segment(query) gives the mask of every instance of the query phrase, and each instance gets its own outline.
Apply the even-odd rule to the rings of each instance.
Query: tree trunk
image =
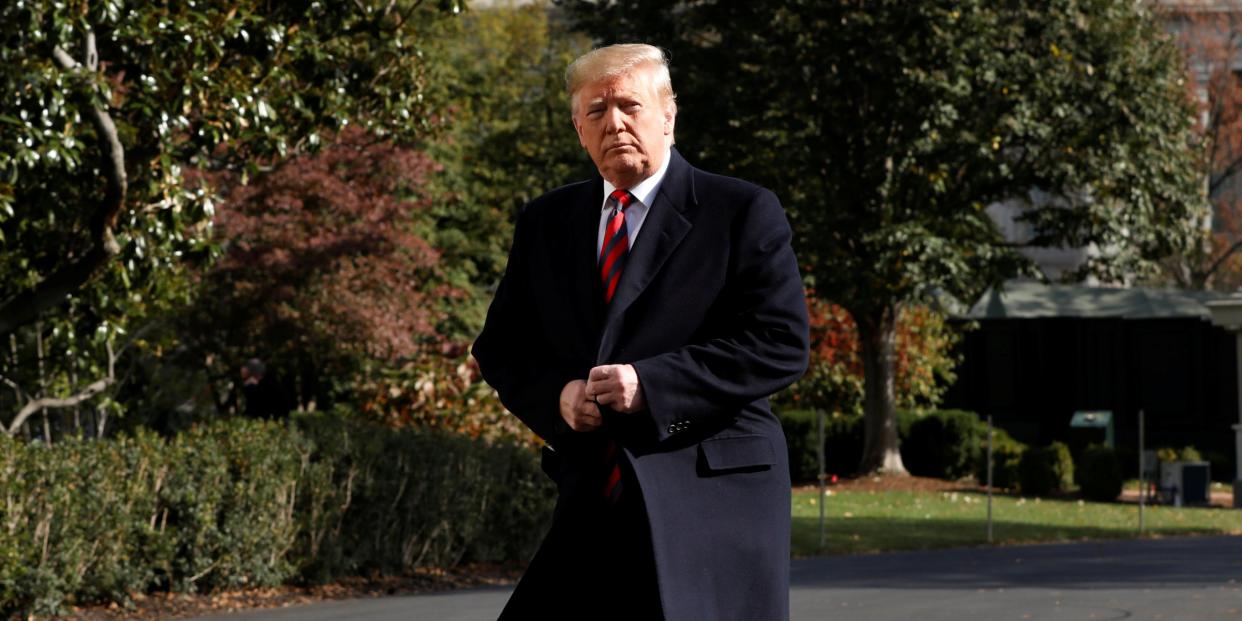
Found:
[[[907,474],[899,450],[895,397],[895,347],[897,307],[887,306],[867,316],[854,314],[860,340],[860,350],[864,373],[864,419],[865,437],[863,455],[860,467],[861,473]]]
[[[120,246],[114,237],[113,230],[124,207],[128,190],[124,151],[115,124],[106,107],[92,107],[87,108],[86,115],[94,128],[102,150],[101,172],[105,191],[102,202],[91,207],[93,211],[88,223],[93,245],[78,257],[47,275],[33,288],[21,291],[7,300],[0,300],[0,335],[11,334],[19,328],[35,320],[45,311],[56,307],[103,271],[120,252]],[[95,72],[99,68],[94,31],[85,34],[85,63],[84,67],[58,46],[53,49],[53,58],[62,70]]]

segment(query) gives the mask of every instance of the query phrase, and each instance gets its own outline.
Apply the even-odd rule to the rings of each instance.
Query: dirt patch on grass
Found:
[[[971,478],[955,481],[927,477],[884,475],[868,475],[838,479],[828,484],[828,488],[834,491],[909,491],[927,492],[948,491],[987,491]],[[817,484],[795,486],[794,492],[806,492],[815,491]]]
[[[429,569],[408,576],[392,577],[353,578],[325,585],[246,589],[201,595],[167,593],[146,595],[132,594],[130,607],[117,604],[74,608],[69,615],[59,618],[80,621],[105,621],[126,620],[145,621],[185,619],[210,614],[287,607],[331,600],[355,599],[438,592],[471,587],[512,583],[520,576],[521,566],[469,565],[446,571]]]

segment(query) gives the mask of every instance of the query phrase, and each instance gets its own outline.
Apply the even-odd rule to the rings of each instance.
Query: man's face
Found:
[[[602,176],[618,188],[629,189],[655,173],[663,163],[665,152],[671,144],[674,125],[675,109],[671,101],[665,101],[654,88],[651,68],[640,68],[623,75],[587,84],[574,94],[576,104],[573,121],[582,146],[587,150]]]

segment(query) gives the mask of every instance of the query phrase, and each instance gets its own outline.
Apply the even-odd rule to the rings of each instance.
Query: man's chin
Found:
[[[606,169],[610,174],[605,176],[615,183],[618,181],[635,183],[644,179],[651,174],[645,162],[635,157],[629,157],[625,158],[609,158]]]

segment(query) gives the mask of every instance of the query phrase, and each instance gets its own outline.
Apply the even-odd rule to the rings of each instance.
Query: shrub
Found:
[[[294,512],[302,471],[302,455],[308,450],[303,436],[279,423],[236,418],[228,423],[198,427],[173,439],[164,449],[169,474],[159,496],[167,517],[161,521],[162,527],[176,537],[170,560],[173,590],[190,592],[247,586],[275,586],[296,575],[291,552],[299,531]]]
[[[986,427],[974,413],[960,410],[937,410],[918,416],[908,414],[902,418],[910,420],[901,442],[902,459],[909,472],[915,475],[956,480],[971,474],[979,460],[981,440],[986,438]]]
[[[1016,488],[1019,484],[1019,467],[1022,456],[1026,449],[1025,445],[1012,438],[1007,432],[1002,429],[993,427],[993,487],[1007,489]],[[979,454],[976,462],[975,475],[980,484],[987,484],[987,444],[986,425],[984,425],[984,431],[979,440]]]
[[[362,572],[398,573],[422,566],[450,566],[462,560],[498,561],[528,558],[533,552],[552,509],[552,490],[538,466],[537,455],[527,447],[505,444],[487,445],[460,435],[408,428],[394,430],[332,416],[319,416],[302,419],[312,447],[307,466],[309,473],[299,513],[303,521],[299,555],[305,576],[315,581]]]
[[[848,476],[856,474],[861,463],[865,437],[864,421],[862,415],[834,415],[825,419],[825,458],[826,472]]]
[[[537,455],[529,447],[480,441],[436,430],[394,430],[322,415],[297,418],[296,425],[238,419],[202,426],[167,441],[147,433],[105,441],[64,441],[48,448],[0,436],[0,489],[4,489],[5,528],[0,530],[0,617],[50,616],[69,604],[126,599],[128,593],[152,590],[198,591],[330,578],[358,572],[407,572],[422,566],[449,566],[464,560],[499,561],[529,558],[551,513],[554,490],[539,469]]]
[[[1046,447],[1029,448],[1023,453],[1019,463],[1019,489],[1024,495],[1042,496],[1068,490],[1073,482],[1073,463],[1068,446],[1060,442],[1054,442]]]
[[[1115,450],[1099,444],[1093,444],[1085,448],[1075,469],[1075,479],[1086,499],[1104,502],[1115,500],[1122,491],[1123,479],[1120,461]]]
[[[1157,459],[1162,462],[1191,461],[1202,461],[1203,459],[1199,451],[1194,446],[1186,446],[1179,450],[1169,447],[1165,447],[1157,449]]]
[[[864,436],[862,416],[833,414],[825,416],[824,432],[825,436],[824,453],[826,472],[846,476],[856,473],[861,460]],[[816,480],[818,469],[818,456],[816,452],[817,430],[814,410],[792,410],[779,413],[779,417],[788,442],[791,479],[795,482],[811,482]]]
[[[155,549],[160,535],[149,526],[157,513],[161,474],[167,470],[159,449],[161,441],[149,433],[104,444],[70,439],[51,447],[25,443],[0,435],[0,486],[5,492],[5,528],[0,530],[0,583],[4,584],[0,612],[9,617],[20,611],[40,615],[53,614],[62,604],[109,600],[125,601],[127,590],[146,588],[153,578],[152,568],[140,559],[132,559],[133,553]]]
[[[787,442],[789,457],[790,478],[793,483],[805,483],[815,481],[818,473],[818,457],[816,447],[817,440],[816,411],[810,410],[788,410],[779,412],[778,416]]]
[[[985,434],[985,427],[974,413],[954,410],[919,413],[900,409],[897,413],[898,432],[903,460],[913,474],[955,479],[968,475],[976,462],[981,439]],[[847,476],[856,474],[862,458],[865,435],[863,416],[834,414],[825,416],[825,472]],[[810,410],[788,410],[780,412],[779,417],[788,442],[791,479],[798,483],[815,481],[818,467],[815,412]]]

